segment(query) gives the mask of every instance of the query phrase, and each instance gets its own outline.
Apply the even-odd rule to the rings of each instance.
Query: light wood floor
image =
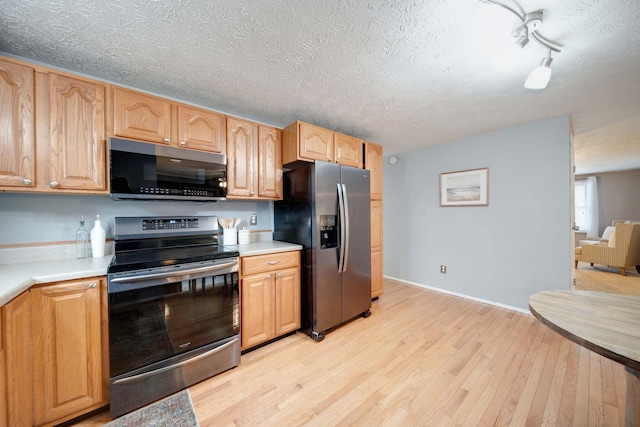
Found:
[[[354,321],[328,334],[324,342],[316,343],[301,332],[242,356],[241,366],[191,387],[190,391],[201,426],[276,426],[291,425],[328,426],[371,425],[394,426],[445,426],[452,425],[485,426],[624,426],[625,394],[625,372],[621,365],[590,352],[552,332],[532,316],[392,281],[386,280],[384,295],[372,306],[372,316]],[[108,417],[101,415],[78,425],[102,425]]]

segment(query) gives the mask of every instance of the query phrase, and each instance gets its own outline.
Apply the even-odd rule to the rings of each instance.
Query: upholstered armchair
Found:
[[[583,245],[575,248],[575,267],[576,269],[579,261],[588,262],[592,265],[597,264],[620,268],[621,275],[626,276],[626,268],[634,266],[640,274],[640,223],[615,223],[615,230],[610,236],[607,244],[593,245]]]

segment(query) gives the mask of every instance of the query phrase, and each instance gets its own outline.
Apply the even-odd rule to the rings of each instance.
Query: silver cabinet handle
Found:
[[[281,273],[277,273],[276,276],[278,279],[282,277],[282,274]]]
[[[269,265],[275,265],[280,263],[282,261],[271,261],[266,263]]]
[[[25,185],[29,185],[33,182],[30,179],[26,178],[24,179],[23,180],[23,184]]]
[[[251,196],[255,195],[255,193],[256,192],[252,191],[250,193]]]
[[[180,141],[179,144],[184,146],[185,144],[186,146],[186,142],[184,141]]]
[[[259,194],[262,196],[266,195],[265,194],[265,192],[263,191]]]
[[[166,142],[170,142],[170,138],[168,137],[166,137],[162,139],[164,140],[162,141]]]
[[[88,287],[89,288],[94,288],[98,285],[97,284],[96,282],[93,282],[89,284]]]
[[[58,185],[60,184],[56,181],[52,181],[51,183],[50,181],[50,186],[55,188],[56,187],[60,186]]]

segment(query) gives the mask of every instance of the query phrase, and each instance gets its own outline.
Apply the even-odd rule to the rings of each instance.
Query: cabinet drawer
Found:
[[[273,271],[293,267],[299,267],[300,263],[300,255],[299,251],[293,251],[291,252],[277,253],[273,254],[244,257],[241,260],[242,264],[241,269],[243,276],[259,273]]]

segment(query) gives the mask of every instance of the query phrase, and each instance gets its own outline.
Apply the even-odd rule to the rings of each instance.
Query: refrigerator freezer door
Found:
[[[315,188],[314,194],[315,198],[314,210],[312,219],[314,232],[313,233],[314,272],[313,291],[314,295],[313,302],[314,308],[313,331],[320,333],[343,322],[341,275],[338,271],[339,251],[343,242],[339,241],[337,247],[321,249],[320,220],[321,216],[330,215],[339,215],[338,208],[338,198],[337,187],[340,182],[340,165],[323,162],[316,162],[313,168],[315,172],[314,182]],[[338,216],[338,228],[343,226]]]
[[[370,172],[366,170],[342,166],[341,178],[348,208],[348,235],[347,240],[349,244],[345,246],[345,260],[346,268],[342,276],[343,322],[363,313],[370,309],[371,305],[371,253],[370,230]]]

